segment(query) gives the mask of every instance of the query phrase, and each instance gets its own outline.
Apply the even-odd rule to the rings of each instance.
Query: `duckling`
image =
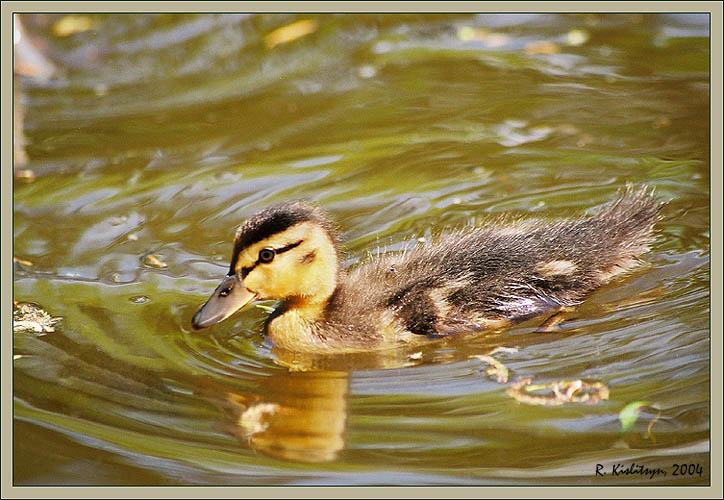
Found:
[[[569,309],[581,303],[587,295],[611,279],[635,267],[653,239],[653,226],[660,218],[661,204],[646,187],[636,190],[629,185],[614,201],[602,207],[592,216],[556,221],[501,219],[483,225],[456,230],[433,242],[399,253],[383,255],[366,264],[344,270],[340,268],[337,233],[328,215],[319,208],[300,202],[276,204],[250,217],[237,231],[228,274],[191,320],[194,330],[209,327],[256,300],[280,299],[280,306],[267,318],[266,331],[274,345],[286,350],[321,353],[369,350],[464,332],[478,332]]]

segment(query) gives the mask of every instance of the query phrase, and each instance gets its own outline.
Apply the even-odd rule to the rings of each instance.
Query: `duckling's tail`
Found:
[[[655,223],[662,219],[661,210],[666,203],[656,199],[653,188],[646,187],[638,188],[628,184],[616,199],[603,207],[589,220],[589,224],[596,227],[594,234],[598,235],[600,240],[594,244],[602,254],[608,254],[608,258],[603,258],[611,265],[602,273],[611,276],[627,270],[633,266],[638,256],[649,250],[649,245],[654,241],[653,227]]]
[[[616,240],[616,233],[620,233],[620,239],[630,240],[635,235],[643,236],[648,235],[647,239],[650,243],[653,225],[662,218],[660,212],[665,203],[656,199],[654,189],[646,186],[638,188],[628,183],[625,188],[621,191],[617,199],[601,208],[594,216],[594,220],[610,223],[611,236]]]

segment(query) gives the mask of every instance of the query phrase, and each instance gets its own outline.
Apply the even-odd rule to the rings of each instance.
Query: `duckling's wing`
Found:
[[[483,279],[473,273],[454,274],[455,268],[449,268],[435,276],[433,272],[425,278],[408,284],[387,298],[386,304],[409,332],[434,337],[488,330],[557,310],[564,306],[576,305],[577,301],[562,299],[548,292],[545,286],[534,286],[516,279],[505,280],[504,273],[490,274]]]

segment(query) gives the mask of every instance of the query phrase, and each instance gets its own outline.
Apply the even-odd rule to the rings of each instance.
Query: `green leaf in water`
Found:
[[[641,408],[649,405],[649,403],[645,401],[636,401],[626,405],[619,413],[619,419],[621,422],[621,428],[618,434],[622,434],[629,430],[634,424],[638,418]]]

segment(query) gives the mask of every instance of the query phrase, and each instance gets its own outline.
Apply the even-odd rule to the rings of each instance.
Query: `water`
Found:
[[[37,303],[61,320],[50,334],[14,333],[14,484],[704,484],[709,482],[709,309],[709,18],[701,15],[91,15],[86,29],[60,37],[57,15],[24,16],[25,29],[58,68],[54,79],[21,78],[27,161],[37,179],[14,184],[14,256],[27,262],[14,264],[14,296],[17,301]],[[227,270],[235,228],[249,215],[275,201],[305,198],[326,207],[339,221],[348,266],[377,251],[394,250],[415,239],[502,213],[556,218],[591,212],[627,183],[651,185],[668,204],[645,266],[594,294],[556,332],[539,334],[533,322],[486,335],[436,341],[417,349],[324,358],[277,352],[261,335],[266,311],[254,307],[201,334],[190,330],[190,318]],[[509,368],[512,381],[531,376],[537,383],[579,379],[607,384],[611,398],[597,405],[531,406],[512,399],[476,357],[498,347],[509,348],[494,355]],[[276,29],[305,19],[309,34],[272,46],[269,35]],[[630,431],[620,435],[619,411],[635,400],[649,402]],[[610,473],[615,465],[636,463],[668,472],[654,477]],[[675,476],[676,464],[701,465],[701,474]],[[610,474],[596,477],[597,463]]]

